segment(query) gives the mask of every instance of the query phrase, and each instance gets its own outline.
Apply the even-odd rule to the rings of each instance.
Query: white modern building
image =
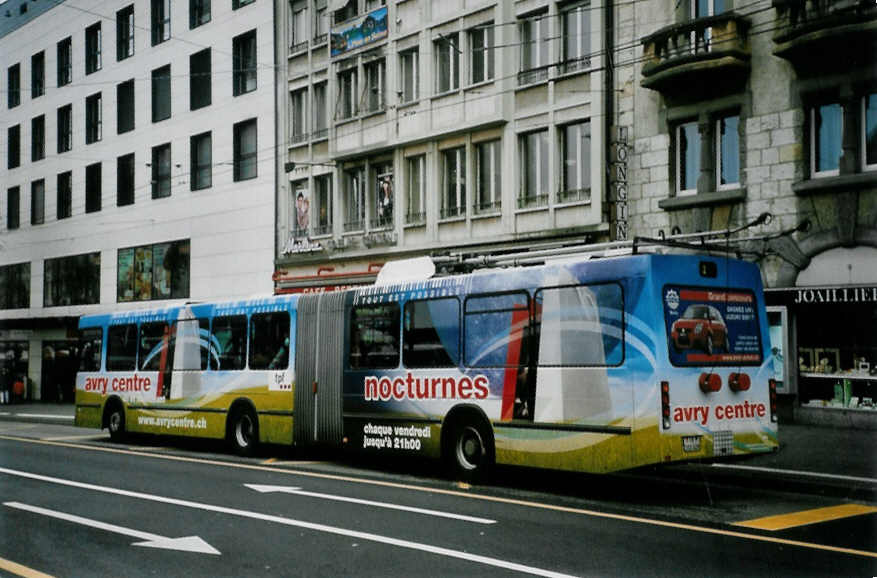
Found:
[[[139,2],[128,0],[8,0],[0,5],[0,304],[0,353],[14,372],[28,374],[32,381],[29,397],[55,399],[59,380],[69,389],[76,320],[83,314],[164,304],[171,300],[201,300],[272,292],[274,244],[276,155],[274,5],[267,0],[150,0]]]

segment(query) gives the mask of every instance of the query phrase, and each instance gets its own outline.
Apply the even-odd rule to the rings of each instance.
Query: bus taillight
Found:
[[[721,378],[717,373],[702,373],[699,378],[699,386],[702,392],[707,393],[720,391],[722,383]]]
[[[777,393],[776,389],[777,387],[776,380],[771,378],[769,381],[770,410],[771,422],[777,422]]]
[[[663,429],[669,429],[671,424],[670,417],[670,407],[669,386],[669,382],[665,381],[660,381],[661,391],[661,399],[662,421]]]
[[[747,373],[730,373],[728,380],[728,384],[730,389],[735,392],[748,391],[751,384],[751,380]]]

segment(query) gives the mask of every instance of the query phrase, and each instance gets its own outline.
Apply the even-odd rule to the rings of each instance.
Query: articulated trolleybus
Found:
[[[79,323],[85,354],[76,384],[76,425],[108,429],[113,440],[132,432],[226,439],[234,450],[246,456],[259,443],[346,447],[378,453],[442,457],[459,477],[479,478],[494,462],[588,472],[607,472],[661,462],[767,452],[777,448],[775,393],[760,272],[754,264],[722,255],[643,252],[635,249],[622,255],[575,252],[557,257],[533,255],[531,263],[497,258],[492,266],[436,278],[430,258],[387,264],[384,271],[428,269],[421,277],[338,292],[167,306],[163,308],[83,317]]]

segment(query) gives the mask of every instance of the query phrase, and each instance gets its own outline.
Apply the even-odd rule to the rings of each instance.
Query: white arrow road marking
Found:
[[[145,541],[131,544],[137,546],[219,555],[221,553],[197,536],[193,536],[178,538],[170,538],[77,516],[17,502],[5,502],[4,506],[35,513],[103,530],[137,538]]]
[[[355,498],[307,491],[297,487],[250,484],[243,484],[247,487],[261,493],[277,492],[293,494],[323,499],[352,503],[429,515],[485,524],[496,524],[495,520],[421,508]]]
[[[4,468],[0,468],[0,473],[51,483],[140,499],[198,509],[265,521],[327,533],[440,555],[519,572],[552,578],[573,578],[571,575],[494,558],[386,536],[287,518],[280,516],[264,514],[220,506],[177,499],[62,479],[26,472]]]

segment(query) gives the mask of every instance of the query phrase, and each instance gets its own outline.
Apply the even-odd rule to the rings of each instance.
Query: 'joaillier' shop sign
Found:
[[[877,286],[869,287],[844,287],[822,288],[797,288],[795,291],[794,304],[798,305],[817,304],[850,303],[877,303]]]

